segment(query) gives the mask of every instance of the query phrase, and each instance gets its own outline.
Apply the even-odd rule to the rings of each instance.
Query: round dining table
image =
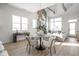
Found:
[[[43,40],[50,40],[48,39],[43,39],[46,38],[50,38],[51,36],[51,34],[46,34],[42,35],[34,35],[34,37],[39,37],[38,41],[39,39],[39,45],[36,46],[36,49],[39,50],[45,50],[46,48],[43,44]]]

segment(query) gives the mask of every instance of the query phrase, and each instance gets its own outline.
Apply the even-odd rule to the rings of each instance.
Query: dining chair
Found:
[[[46,41],[45,39],[43,40],[43,44],[49,51],[50,55],[52,55],[52,47],[54,51],[54,53],[56,53],[55,44],[55,37],[51,36],[53,37],[47,37]],[[46,38],[46,37],[45,36],[45,38]]]
[[[28,49],[29,50],[28,53],[31,54],[31,50],[34,46],[34,49],[37,45],[38,47],[38,39],[37,41],[38,37],[32,37],[26,36],[27,43],[26,50]]]

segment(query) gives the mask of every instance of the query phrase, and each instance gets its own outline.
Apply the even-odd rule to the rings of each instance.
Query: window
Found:
[[[70,20],[67,22],[77,22],[77,20],[75,19],[74,20]]]
[[[55,25],[54,30],[57,31],[61,31],[62,25],[62,23],[61,18],[57,18],[53,21],[55,21],[54,24],[55,22],[54,27]]]
[[[73,35],[75,34],[75,23],[70,23],[70,34]]]
[[[27,30],[28,26],[28,19],[23,17],[22,18],[22,30]]]
[[[61,31],[62,25],[62,23],[61,18],[54,18],[56,19],[51,19],[50,22],[50,30],[55,31]]]
[[[33,28],[36,28],[37,26],[37,20],[33,19]]]
[[[19,31],[23,31],[28,29],[28,19],[24,17],[17,16],[13,15],[12,18],[12,30],[14,31],[18,30]]]
[[[54,30],[54,19],[51,19],[50,22],[50,30]]]
[[[69,24],[69,34],[71,35],[75,35],[75,25],[77,21],[78,20],[74,19],[72,20],[68,20]]]
[[[13,15],[12,23],[12,27],[13,31],[16,30],[20,30],[20,17],[19,16],[15,16]]]

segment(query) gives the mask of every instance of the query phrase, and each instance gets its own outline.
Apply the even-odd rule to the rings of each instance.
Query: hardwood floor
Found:
[[[65,42],[61,43],[62,42],[58,42],[54,43],[56,44],[55,48],[56,46],[56,53],[53,53],[53,57],[54,56],[79,56],[79,42],[75,39],[77,38],[68,38]],[[20,41],[16,43],[12,43],[4,44],[5,49],[7,50],[10,56],[30,56],[27,52],[29,51],[26,51],[26,47],[27,43],[26,40],[22,40],[24,41]],[[33,49],[32,50],[31,56],[50,56],[49,51],[48,49],[47,49],[43,51],[37,51],[35,48]],[[53,50],[51,51],[53,52]]]

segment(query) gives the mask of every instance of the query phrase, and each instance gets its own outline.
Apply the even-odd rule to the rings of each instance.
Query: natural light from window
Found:
[[[54,18],[56,19],[51,19],[50,22],[50,30],[53,31],[61,31],[62,27],[62,18]]]
[[[75,35],[75,23],[70,23],[70,33],[71,35]]]
[[[77,19],[71,19],[73,20],[68,20],[69,24],[69,34],[71,35],[75,35],[75,31],[76,27],[75,29],[76,25]]]
[[[37,26],[37,20],[35,19],[33,19],[33,28],[36,28]]]
[[[18,16],[14,15],[12,15],[12,30],[14,31],[18,30],[19,31],[26,31],[28,28],[28,19],[25,17]]]
[[[77,22],[77,20],[75,19],[73,20],[68,20],[68,22]]]
[[[12,29],[13,31],[18,30],[20,30],[20,17],[18,16],[13,15],[12,22]]]
[[[59,45],[68,46],[72,46],[79,47],[79,43],[74,43],[62,42],[64,43],[60,42],[56,42],[55,45]]]
[[[22,17],[22,30],[24,30],[24,31],[28,29],[28,19],[24,17]]]

